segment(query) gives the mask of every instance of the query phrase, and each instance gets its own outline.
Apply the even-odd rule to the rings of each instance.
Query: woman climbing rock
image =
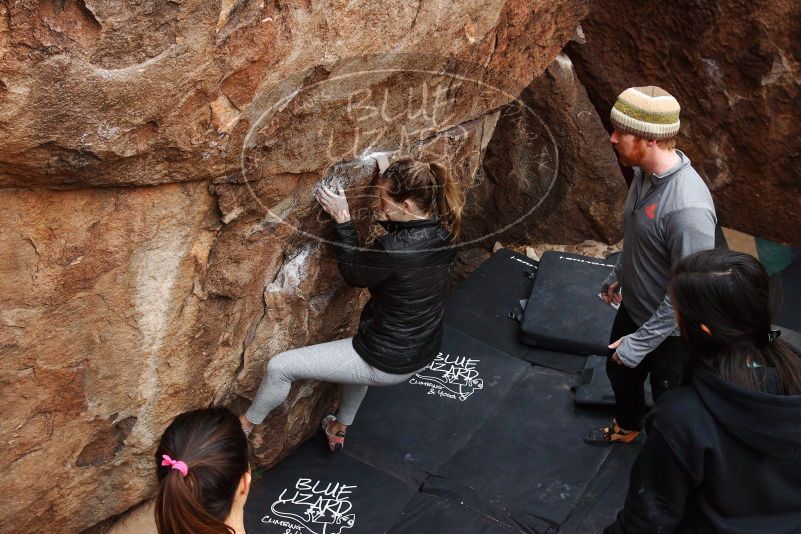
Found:
[[[269,360],[265,375],[250,407],[240,420],[247,434],[287,398],[293,380],[318,380],[344,384],[343,393],[338,412],[323,419],[322,424],[333,452],[342,449],[347,428],[351,424],[369,386],[387,386],[401,383],[429,364],[439,352],[443,333],[443,317],[444,303],[456,254],[451,242],[458,237],[464,195],[445,168],[437,164],[405,159],[392,163],[374,182],[381,200],[381,208],[388,220],[380,222],[387,232],[369,249],[360,248],[356,231],[351,219],[346,197],[341,187],[335,192],[324,186],[319,187],[316,197],[323,209],[332,216],[336,224],[337,257],[340,273],[350,286],[368,288],[371,297],[362,312],[357,334],[353,337],[282,352]]]

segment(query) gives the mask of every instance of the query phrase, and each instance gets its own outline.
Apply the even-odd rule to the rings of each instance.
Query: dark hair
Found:
[[[160,485],[155,504],[155,517],[159,534],[234,534],[234,530],[223,523],[231,510],[236,491],[242,477],[248,470],[248,443],[238,418],[229,409],[218,407],[185,412],[176,417],[163,434],[156,452],[157,477]],[[189,469],[185,478],[180,471],[169,466],[161,466],[165,453],[172,459],[184,462]]]
[[[376,183],[384,181],[388,182],[388,193],[395,201],[400,202],[411,199],[423,211],[439,216],[449,227],[454,239],[458,238],[459,234],[463,208],[465,200],[464,193],[445,167],[437,163],[428,163],[407,158],[393,162],[377,179]]]
[[[757,391],[763,388],[764,373],[754,373],[751,366],[774,367],[786,395],[801,395],[801,361],[788,344],[780,339],[771,340],[771,322],[769,278],[765,269],[755,258],[747,254],[721,249],[715,249],[696,253],[683,259],[675,266],[671,286],[671,296],[677,309],[681,335],[689,351],[690,367],[705,367],[728,381]],[[704,332],[701,325],[705,325],[712,334]]]

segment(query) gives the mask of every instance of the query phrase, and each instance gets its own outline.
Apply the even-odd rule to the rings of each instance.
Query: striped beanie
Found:
[[[666,91],[656,86],[628,88],[620,94],[611,111],[610,118],[612,125],[619,131],[647,139],[668,139],[677,135],[680,127],[680,106],[676,99]]]

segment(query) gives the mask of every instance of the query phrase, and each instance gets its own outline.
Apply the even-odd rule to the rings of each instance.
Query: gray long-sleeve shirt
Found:
[[[651,175],[651,187],[641,196],[646,175],[641,169],[636,168],[624,210],[624,247],[616,266],[605,282],[605,286],[616,281],[620,282],[626,309],[636,324],[641,325],[637,331],[625,337],[616,352],[625,365],[634,367],[669,335],[678,333],[672,305],[667,290],[672,266],[680,259],[692,253],[714,247],[716,216],[711,195],[704,182],[691,165],[686,155],[677,150],[679,162],[663,175]]]

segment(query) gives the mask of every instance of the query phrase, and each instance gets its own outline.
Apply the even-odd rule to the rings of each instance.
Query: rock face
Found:
[[[682,106],[679,144],[712,189],[720,221],[725,226],[770,239],[801,245],[801,139],[797,132],[801,102],[801,4],[791,0],[752,3],[737,0],[650,2],[623,0],[610,10],[605,2],[597,2],[582,25],[586,44],[572,43],[567,50],[600,115],[608,122],[608,112],[617,95],[626,87],[655,84],[673,93]]]
[[[521,244],[534,242],[575,243],[591,238],[613,243],[622,237],[622,211],[627,193],[627,188],[605,130],[574,70],[570,59],[561,53],[552,64],[524,90],[519,99],[504,107],[483,163],[483,179],[474,189],[465,232],[465,240],[481,236],[491,236],[493,231],[508,227],[492,237],[507,243]]]
[[[349,160],[372,143],[391,147],[400,144],[404,126],[407,137],[462,123],[514,98],[557,52],[587,9],[584,0],[545,1],[534,7],[517,1],[463,2],[445,7],[435,2],[396,3],[382,2],[315,4],[299,1],[277,3],[240,0],[171,2],[166,0],[150,0],[122,8],[117,1],[20,2],[4,9],[2,40],[3,145],[0,152],[1,185],[66,184],[78,185],[157,184],[241,176],[241,157],[255,144],[265,154],[264,173],[318,171],[335,160]],[[426,70],[458,73],[464,80],[427,74]],[[439,105],[433,104],[439,88]],[[408,112],[402,121],[397,113]]]
[[[0,531],[76,532],[122,512],[153,494],[153,449],[165,426],[179,412],[212,403],[243,405],[258,383],[267,358],[284,349],[352,335],[364,294],[344,286],[333,261],[328,222],[310,196],[323,175],[346,182],[364,238],[370,228],[370,201],[360,189],[376,172],[368,153],[383,150],[447,161],[469,187],[498,118],[496,109],[514,99],[554,58],[587,10],[585,0],[553,0],[532,5],[518,0],[401,3],[383,2],[338,3],[166,0],[122,3],[98,0],[3,3],[0,38],[0,274],[0,384],[7,407],[0,427],[2,466]],[[316,416],[333,401],[335,388],[298,383],[285,408],[271,415],[269,441],[256,435],[257,460],[269,465],[316,427]]]

